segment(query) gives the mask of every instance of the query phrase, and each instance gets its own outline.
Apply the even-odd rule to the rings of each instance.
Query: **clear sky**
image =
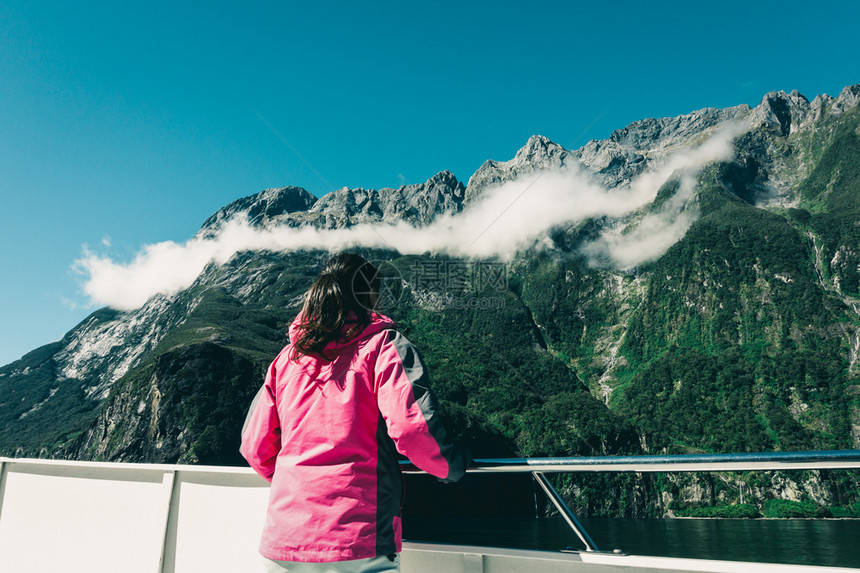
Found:
[[[85,249],[129,261],[147,243],[188,240],[210,214],[231,201],[273,186],[300,185],[319,196],[342,186],[376,188],[422,182],[445,168],[465,182],[485,159],[509,160],[532,134],[541,134],[571,149],[642,118],[680,115],[701,108],[758,103],[766,91],[797,89],[811,99],[820,92],[836,96],[845,85],[860,83],[857,24],[860,20],[860,1],[591,2],[284,2],[76,2],[0,0],[0,366],[57,339],[95,309],[80,290],[84,278],[73,267]]]

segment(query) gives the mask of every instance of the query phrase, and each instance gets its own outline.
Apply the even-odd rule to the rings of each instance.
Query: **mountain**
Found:
[[[730,157],[705,162],[695,171],[672,171],[646,204],[620,213],[591,216],[547,228],[544,239],[506,259],[456,259],[442,252],[417,254],[357,249],[383,265],[396,287],[385,310],[421,351],[454,430],[480,456],[602,455],[860,448],[860,87],[847,86],[837,98],[771,91],[758,106],[700,110],[680,117],[641,120],[574,151],[536,135],[509,161],[486,161],[465,186],[446,170],[422,184],[376,190],[343,188],[318,199],[299,187],[269,189],[226,205],[204,223],[197,236],[215,238],[225,223],[241,215],[256,229],[287,227],[326,230],[405,221],[417,229],[466,212],[503,184],[547,172],[575,172],[618,200],[643,177],[733,126]],[[328,253],[315,251],[241,251],[224,264],[210,263],[191,286],[171,295],[156,295],[136,311],[98,310],[55,343],[39,348],[0,370],[0,454],[140,462],[242,464],[237,452],[239,428],[268,363],[285,342],[285,331]],[[789,508],[804,515],[860,515],[858,473],[830,471],[663,476],[565,476],[557,484],[573,507],[588,515],[780,514]],[[737,482],[744,482],[751,503],[739,510]],[[654,247],[650,241],[661,233],[669,238]],[[630,257],[648,247],[651,256]]]
[[[414,226],[428,225],[439,213],[457,213],[462,210],[465,188],[450,171],[442,171],[423,184],[405,185],[398,189],[385,188],[380,190],[353,189],[343,188],[318,199],[302,188],[288,187],[268,190],[236,201],[221,209],[204,223],[199,233],[204,236],[213,236],[224,223],[240,214],[245,215],[250,223],[257,227],[270,227],[284,225],[293,227],[310,226],[319,229],[340,229],[363,223],[375,223],[404,221]]]

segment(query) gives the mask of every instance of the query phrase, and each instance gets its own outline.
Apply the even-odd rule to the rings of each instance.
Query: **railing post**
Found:
[[[597,552],[599,550],[596,544],[590,537],[578,520],[565,503],[557,491],[542,472],[531,472],[535,479],[542,488],[558,511],[585,546],[587,552]]]
[[[4,459],[0,458],[0,518],[2,518],[2,510],[5,493],[5,486],[7,466],[9,465]]]
[[[165,471],[162,483],[164,500],[161,505],[164,510],[164,526],[161,541],[161,547],[157,573],[164,573],[166,551],[168,543],[168,537],[170,530],[170,518],[172,514],[172,508],[175,501],[175,491],[179,482],[177,475],[177,471]]]

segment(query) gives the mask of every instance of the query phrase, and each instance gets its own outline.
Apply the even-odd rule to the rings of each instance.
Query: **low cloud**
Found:
[[[695,178],[686,175],[681,178],[678,190],[657,211],[643,215],[640,219],[627,226],[620,226],[604,231],[599,238],[583,246],[581,251],[588,259],[590,266],[627,270],[660,257],[670,247],[682,238],[691,225],[698,217],[699,212],[695,194]]]
[[[729,123],[698,147],[674,155],[662,166],[638,178],[634,185],[642,185],[657,192],[671,178],[679,179],[678,190],[654,211],[641,214],[625,224],[617,224],[602,232],[599,238],[583,246],[581,252],[587,257],[590,266],[626,270],[658,258],[685,235],[690,226],[698,219],[699,209],[696,197],[696,175],[701,168],[710,163],[730,160],[734,154],[732,140],[747,127],[741,123]]]
[[[196,237],[184,243],[166,242],[145,246],[131,262],[123,263],[87,250],[74,266],[85,276],[84,291],[93,303],[128,311],[139,307],[156,294],[172,295],[191,285],[208,263],[225,264],[236,252],[252,250],[291,251],[303,249],[341,250],[358,247],[395,249],[402,253],[443,252],[462,257],[509,259],[520,249],[543,243],[547,230],[558,225],[574,223],[592,217],[627,218],[655,200],[657,191],[672,177],[681,177],[679,189],[659,210],[642,215],[626,232],[612,228],[582,249],[593,265],[627,268],[658,257],[684,234],[695,219],[695,173],[708,163],[729,159],[732,154],[731,140],[741,129],[736,125],[722,130],[696,148],[676,153],[623,188],[605,189],[593,182],[586,173],[575,170],[538,172],[484,191],[483,196],[458,215],[442,215],[427,227],[415,228],[404,222],[393,224],[363,224],[345,229],[330,230],[284,227],[258,229],[249,225],[246,219],[238,218],[225,223],[214,237]]]

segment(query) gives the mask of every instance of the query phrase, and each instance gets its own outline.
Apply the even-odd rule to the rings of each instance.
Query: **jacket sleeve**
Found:
[[[274,361],[267,372],[265,382],[256,395],[251,405],[242,429],[242,440],[240,452],[254,470],[265,479],[271,483],[274,472],[276,460],[281,447],[281,433],[280,424],[274,397],[274,385],[276,378],[275,365]]]
[[[407,456],[417,467],[445,481],[455,481],[461,478],[471,460],[469,452],[460,445],[452,441],[445,430],[439,414],[436,397],[429,389],[424,366],[412,344],[397,331],[388,330],[376,361],[375,384],[379,409],[386,423],[388,433],[400,453]]]

